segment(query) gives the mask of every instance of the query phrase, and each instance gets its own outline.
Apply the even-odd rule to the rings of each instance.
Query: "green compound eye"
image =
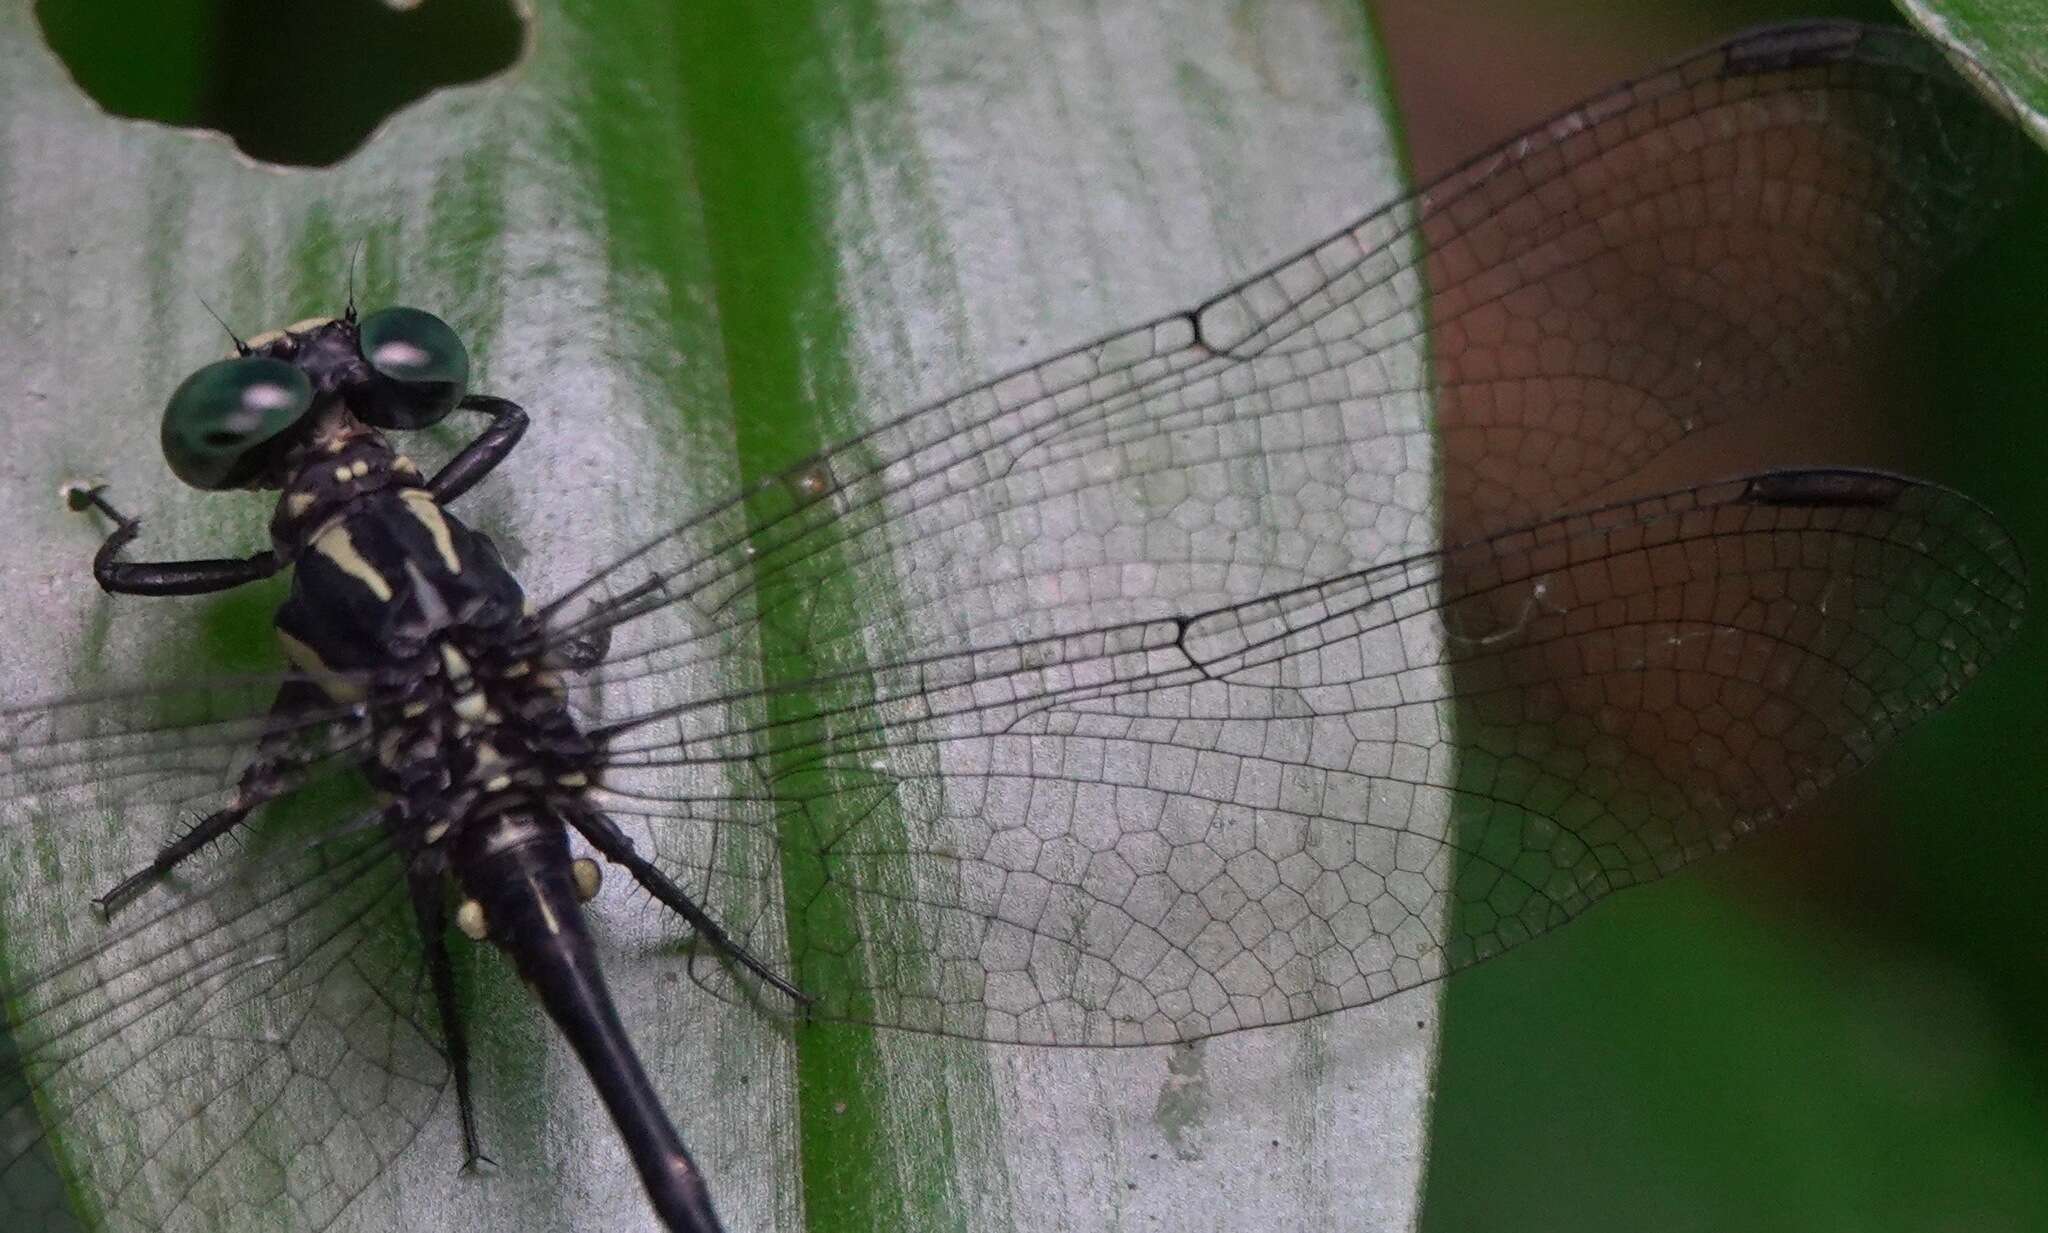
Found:
[[[298,422],[312,406],[315,393],[306,374],[292,365],[270,357],[241,357],[215,362],[195,372],[179,385],[166,406],[160,437],[169,468],[184,482],[199,489],[216,490],[238,486],[262,465],[262,447]]]
[[[377,378],[350,400],[361,419],[381,429],[407,430],[428,427],[448,415],[466,393],[469,364],[466,348],[450,326],[429,313],[409,307],[390,307],[365,317],[359,327],[359,350]]]

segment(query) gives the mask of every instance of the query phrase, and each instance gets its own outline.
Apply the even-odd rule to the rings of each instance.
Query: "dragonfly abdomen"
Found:
[[[619,1019],[582,914],[581,903],[595,893],[595,863],[570,859],[565,822],[543,809],[513,809],[466,828],[449,854],[466,898],[457,922],[472,937],[489,939],[505,951],[579,1057],[616,1125],[654,1206],[668,1228],[679,1233],[715,1233],[719,1228],[703,1177],[678,1136]]]

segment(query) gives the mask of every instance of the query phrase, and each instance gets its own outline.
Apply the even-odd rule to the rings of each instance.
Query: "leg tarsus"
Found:
[[[75,512],[95,509],[116,524],[95,554],[93,569],[96,582],[108,593],[146,595],[190,595],[216,592],[271,577],[282,567],[273,550],[267,550],[242,558],[215,558],[165,562],[128,562],[118,557],[139,534],[141,521],[121,514],[103,496],[105,485],[91,487],[73,486],[65,489],[66,502]]]

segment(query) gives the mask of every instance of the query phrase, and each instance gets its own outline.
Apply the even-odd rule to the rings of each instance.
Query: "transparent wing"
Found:
[[[282,689],[310,682],[297,673],[273,673],[85,693],[0,706],[0,797],[20,804],[32,799],[83,801],[85,793],[98,808],[120,808],[132,825],[166,833],[179,816],[198,817],[223,802],[264,737],[287,743],[291,751],[324,773],[346,762],[367,733],[363,713],[347,705],[316,706],[290,715],[273,715],[272,708]],[[11,823],[33,817],[27,810],[7,810],[0,817]]]
[[[1435,978],[1558,926],[1613,890],[1656,878],[1776,820],[1947,699],[2012,637],[2024,604],[2025,578],[2013,543],[1982,508],[1946,489],[1867,471],[1799,471],[1729,481],[1569,517],[1199,614],[1099,626],[1037,640],[915,655],[794,687],[719,696],[617,725],[606,779],[613,811],[645,820],[661,854],[737,937],[814,997],[813,1014],[981,1039],[1067,1046],[1178,1042],[1353,1007]],[[721,996],[754,1001],[757,991],[708,958],[693,968]]]
[[[1226,604],[1567,511],[1693,431],[1758,403],[1886,320],[1971,242],[2012,192],[2030,146],[1913,34],[1840,23],[1812,23],[1749,34],[1584,103],[1206,303],[1035,364],[872,429],[684,522],[559,599],[558,617],[601,594],[638,596],[582,623],[619,625],[609,678],[716,665],[759,626],[779,626],[815,653],[859,661],[882,624],[957,648]]]
[[[12,967],[5,998],[11,1026],[0,1054],[0,1201],[16,1216],[42,1212],[50,1229],[77,1228],[63,1210],[66,1191],[91,1194],[93,1211],[113,1230],[327,1229],[387,1178],[389,1163],[411,1148],[442,1099],[448,1076],[400,872],[379,830],[358,827],[313,843],[255,832],[254,851],[182,894],[156,897],[111,927],[95,925],[82,944],[37,968]],[[9,905],[13,952],[22,953],[24,931],[44,939],[79,935],[77,899],[39,895]]]
[[[699,514],[571,591],[550,612],[554,637],[611,636],[611,655],[579,700],[612,723],[611,800],[710,908],[841,1017],[984,1038],[1108,1044],[1194,1037],[1364,1002],[1549,928],[1611,888],[1661,872],[1787,809],[1950,692],[2006,637],[2023,585],[2009,544],[1979,509],[1943,490],[1875,476],[1804,474],[1698,490],[1416,556],[1415,545],[1550,516],[1873,328],[1971,240],[2010,189],[2024,144],[1910,36],[1826,23],[1749,36],[1598,98],[1217,298],[901,417]],[[24,1208],[72,1184],[109,1196],[115,1227],[325,1226],[366,1191],[442,1090],[399,879],[374,832],[345,831],[216,867],[155,916],[105,932],[83,909],[95,886],[8,895],[10,1055],[0,1066],[8,1144],[0,1184]],[[274,680],[15,706],[0,713],[0,827],[13,880],[55,872],[109,828],[154,837],[220,803],[259,735]],[[298,723],[329,768],[358,740],[340,709]],[[708,961],[698,974],[727,997],[750,993]]]

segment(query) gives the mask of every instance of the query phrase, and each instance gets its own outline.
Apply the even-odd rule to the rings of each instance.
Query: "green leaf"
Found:
[[[226,600],[107,599],[86,569],[101,529],[61,506],[58,483],[93,475],[146,522],[143,556],[234,554],[261,546],[262,500],[181,492],[168,482],[152,442],[162,398],[224,344],[200,297],[243,334],[338,308],[351,250],[361,241],[360,300],[426,307],[470,342],[478,388],[524,401],[536,419],[526,444],[461,510],[496,538],[535,596],[552,594],[682,513],[930,398],[1123,325],[1190,304],[1394,195],[1401,184],[1371,32],[1357,6],[1174,3],[1121,12],[1074,0],[1025,6],[680,4],[659,0],[569,0],[537,7],[528,56],[506,77],[440,93],[401,113],[347,161],[318,171],[259,167],[217,137],[105,116],[73,86],[20,5],[0,13],[1,364],[8,448],[0,452],[5,697],[267,663],[269,592]],[[599,903],[621,1010],[733,1230],[1403,1226],[1413,1219],[1436,1000],[1428,990],[1302,1028],[1173,1051],[1031,1051],[836,1028],[789,1029],[662,977],[674,923],[616,888]],[[451,1101],[333,1228],[649,1228],[653,1218],[583,1075],[488,955],[464,985],[478,1028],[480,1103],[495,1175],[461,1177]],[[110,820],[55,829],[28,864],[5,869],[9,959],[18,968],[89,938],[84,903],[163,842]],[[779,680],[808,668],[770,638],[737,671]],[[54,1145],[72,1177],[91,1165],[88,1137],[146,1132],[95,1126]],[[273,1177],[212,1179],[258,1204]]]
[[[2048,146],[2048,5],[2039,0],[1898,0],[1899,8],[1931,38],[1962,53],[1982,69],[1977,78],[1988,94],[2001,100],[2036,141]]]

